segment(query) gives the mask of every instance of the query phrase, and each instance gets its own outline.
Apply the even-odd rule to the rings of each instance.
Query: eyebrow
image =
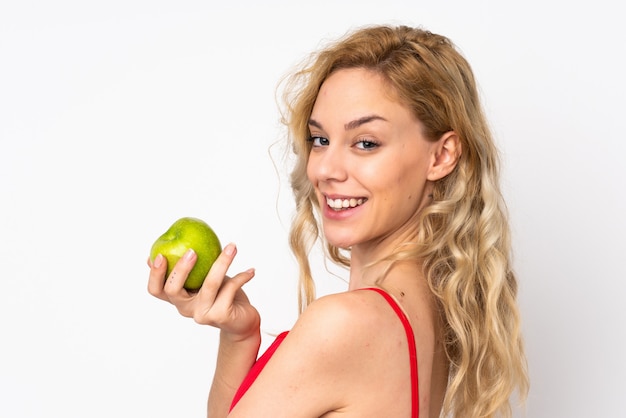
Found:
[[[386,119],[381,116],[377,115],[369,115],[354,120],[344,124],[345,131],[354,129],[371,122],[376,120],[387,121]],[[315,127],[319,129],[323,129],[321,123],[311,118],[308,122],[309,125]]]

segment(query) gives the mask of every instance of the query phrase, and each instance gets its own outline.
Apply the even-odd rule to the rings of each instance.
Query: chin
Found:
[[[343,250],[349,250],[354,244],[354,243],[353,239],[351,239],[344,237],[335,237],[327,235],[325,235],[325,241],[329,244],[333,246],[337,247]]]
[[[333,246],[343,249],[348,250],[363,241],[364,237],[362,233],[363,231],[363,226],[359,223],[352,222],[349,224],[340,223],[326,220],[322,224],[322,229],[324,237],[324,241]]]

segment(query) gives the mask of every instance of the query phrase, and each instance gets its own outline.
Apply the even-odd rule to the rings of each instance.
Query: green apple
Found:
[[[214,262],[222,251],[220,242],[215,232],[207,223],[200,219],[191,217],[183,217],[174,222],[167,231],[160,236],[151,247],[150,256],[152,262],[158,254],[162,254],[167,260],[167,276],[169,276],[176,263],[185,253],[190,248],[194,250],[197,255],[197,259],[184,284],[184,288],[191,290],[199,289]]]

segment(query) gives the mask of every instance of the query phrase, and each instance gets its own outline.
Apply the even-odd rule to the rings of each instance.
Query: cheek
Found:
[[[425,173],[422,173],[418,167],[414,166],[410,166],[401,171],[397,177],[396,182],[398,189],[398,195],[402,196],[402,200],[410,204],[420,200],[420,198],[426,188],[427,180]]]

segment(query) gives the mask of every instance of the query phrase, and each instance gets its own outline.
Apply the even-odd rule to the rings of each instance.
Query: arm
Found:
[[[209,418],[220,417],[226,417],[235,394],[241,383],[256,360],[260,343],[260,333],[257,332],[244,339],[238,339],[227,333],[221,332],[218,353],[217,363],[213,381],[209,394],[207,410]]]
[[[236,246],[228,244],[215,262],[198,292],[189,292],[182,287],[198,256],[193,251],[189,252],[179,260],[169,277],[164,277],[167,268],[165,258],[158,255],[153,264],[149,262],[150,272],[148,287],[149,293],[158,298],[172,303],[183,316],[192,318],[198,323],[212,326],[220,329],[220,343],[215,375],[209,398],[208,413],[211,418],[226,417],[234,393],[256,359],[260,343],[260,317],[257,311],[250,303],[242,288],[254,275],[254,270],[250,269],[231,278],[227,277],[226,273],[236,254]]]

